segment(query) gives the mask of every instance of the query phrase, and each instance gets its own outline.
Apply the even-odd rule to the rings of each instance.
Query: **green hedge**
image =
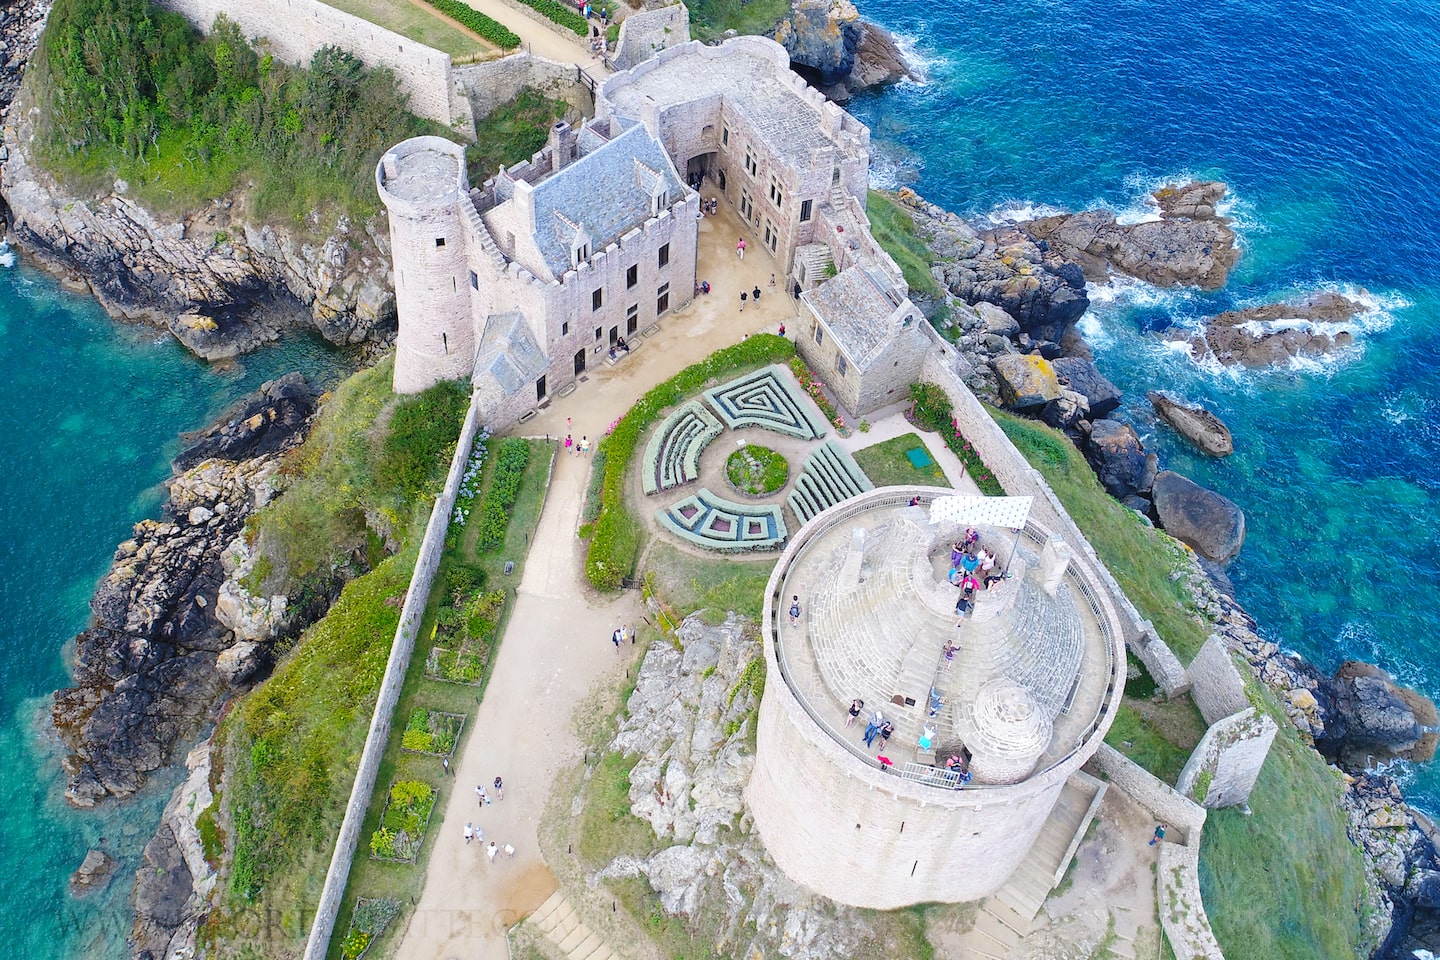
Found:
[[[587,20],[570,6],[551,0],[520,0],[520,2],[533,9],[545,17],[562,26],[567,28],[579,36],[584,37],[588,35],[589,30]]]
[[[487,40],[507,51],[520,47],[520,37],[503,24],[476,10],[459,0],[426,0],[429,4],[445,15],[450,17]]]
[[[935,383],[921,382],[911,384],[912,418],[916,424],[939,433],[949,449],[960,458],[967,472],[985,496],[1005,496],[1005,491],[992,472],[961,433],[957,419],[953,415],[953,406],[942,388]]]
[[[504,541],[509,522],[509,511],[516,500],[529,454],[529,442],[520,438],[508,438],[500,443],[495,467],[491,482],[482,502],[476,548],[476,552],[485,552],[499,547]]]
[[[794,346],[788,339],[769,334],[756,334],[737,344],[719,351],[650,390],[620,420],[610,435],[601,441],[600,448],[605,454],[600,510],[587,556],[586,573],[591,583],[599,589],[614,590],[632,573],[640,548],[641,528],[627,507],[624,486],[626,472],[639,439],[664,410],[703,388],[710,380],[772,363],[787,361],[794,353]]]

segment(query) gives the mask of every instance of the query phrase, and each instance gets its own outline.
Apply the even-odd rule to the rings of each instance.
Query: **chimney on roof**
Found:
[[[575,132],[568,122],[562,120],[555,122],[550,131],[548,141],[551,153],[552,171],[558,171],[576,159],[577,149],[577,140]]]

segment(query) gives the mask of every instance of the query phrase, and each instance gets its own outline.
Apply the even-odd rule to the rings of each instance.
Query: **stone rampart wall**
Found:
[[[1176,790],[1211,809],[1238,805],[1246,802],[1253,789],[1278,730],[1272,719],[1249,706],[1232,716],[1223,718],[1208,728],[1177,780]],[[1207,774],[1208,782],[1202,781],[1202,776]]]
[[[1191,697],[1209,725],[1250,707],[1243,679],[1223,640],[1218,635],[1211,634],[1186,671],[1191,684]]]
[[[454,67],[453,72],[456,85],[469,104],[477,121],[487,116],[499,106],[513,99],[526,87],[534,88],[548,97],[564,100],[583,114],[593,114],[593,100],[588,89],[580,81],[579,68],[575,65],[551,60],[525,52],[516,52],[504,57],[476,64]],[[488,177],[496,172],[486,170],[483,175]]]
[[[183,15],[207,32],[221,13],[236,23],[248,38],[263,37],[273,54],[291,63],[306,64],[317,50],[328,45],[348,50],[369,66],[389,68],[396,76],[400,89],[409,96],[411,112],[448,126],[457,118],[451,103],[451,61],[449,55],[315,0],[156,0],[163,7]]]
[[[444,488],[434,504],[419,551],[359,764],[305,949],[304,960],[325,960],[362,826],[391,729],[392,720],[410,664],[416,638],[442,554],[449,521],[480,422],[480,408],[472,402],[463,425]]]
[[[657,10],[632,13],[622,21],[614,59],[615,70],[626,70],[647,59],[658,51],[688,42],[690,38],[688,8],[678,3]]]

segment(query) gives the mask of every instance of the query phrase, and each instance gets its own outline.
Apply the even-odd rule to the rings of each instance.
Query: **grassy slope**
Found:
[[[922,469],[915,468],[905,456],[906,451],[919,447],[925,449],[922,439],[916,433],[909,433],[854,452],[853,457],[858,465],[875,486],[918,484],[949,487],[949,482],[937,463]]]
[[[1340,802],[1342,785],[1335,771],[1300,740],[1292,725],[1258,682],[1251,681],[1252,697],[1271,713],[1281,729],[1249,802],[1253,814],[1248,817],[1235,808],[1212,812],[1204,830],[1201,851],[1202,889],[1212,925],[1228,960],[1284,958],[1349,958],[1362,952],[1360,907],[1365,891],[1364,865],[1359,851],[1347,837]],[[1105,494],[1078,452],[1060,433],[1035,422],[991,411],[1018,448],[1043,475],[1143,616],[1152,620],[1163,637],[1183,660],[1191,659],[1208,633],[1187,614],[1182,588],[1168,580],[1175,549],[1164,536],[1133,520],[1131,513]],[[1174,766],[1175,745],[1137,733],[1161,770]]]
[[[413,4],[407,0],[326,0],[329,5],[450,55],[454,58],[470,58],[490,52],[495,48],[478,40],[442,19],[431,7]]]
[[[502,165],[509,166],[528,159],[545,145],[551,125],[566,115],[567,105],[564,101],[548,98],[532,88],[526,87],[512,100],[498,107],[476,125],[476,141],[466,150],[467,166],[471,183],[477,186],[495,175]]]
[[[930,265],[937,260],[923,239],[918,236],[912,218],[898,203],[882,192],[871,189],[868,196],[867,211],[875,239],[900,266],[906,282],[914,294],[936,302],[943,302],[944,289],[930,272]]]
[[[718,39],[728,30],[734,29],[741,35],[768,35],[779,21],[789,13],[790,0],[693,0],[689,4],[691,37],[707,42]]]

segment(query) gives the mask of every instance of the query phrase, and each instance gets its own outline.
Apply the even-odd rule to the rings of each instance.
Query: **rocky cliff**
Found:
[[[790,53],[792,66],[831,100],[843,103],[860,91],[916,77],[890,33],[877,25],[861,19],[858,11],[850,0],[795,0],[787,16],[778,23],[770,35]]]
[[[23,87],[4,126],[0,194],[9,210],[11,235],[34,257],[78,288],[88,288],[114,318],[166,327],[188,348],[206,360],[230,357],[275,340],[288,331],[310,325],[337,346],[384,338],[394,326],[394,299],[390,289],[388,236],[382,219],[357,225],[343,218],[334,224],[306,223],[302,229],[262,222],[252,214],[243,190],[179,217],[162,217],[136,200],[123,180],[98,195],[74,196],[36,163],[32,105]]]

